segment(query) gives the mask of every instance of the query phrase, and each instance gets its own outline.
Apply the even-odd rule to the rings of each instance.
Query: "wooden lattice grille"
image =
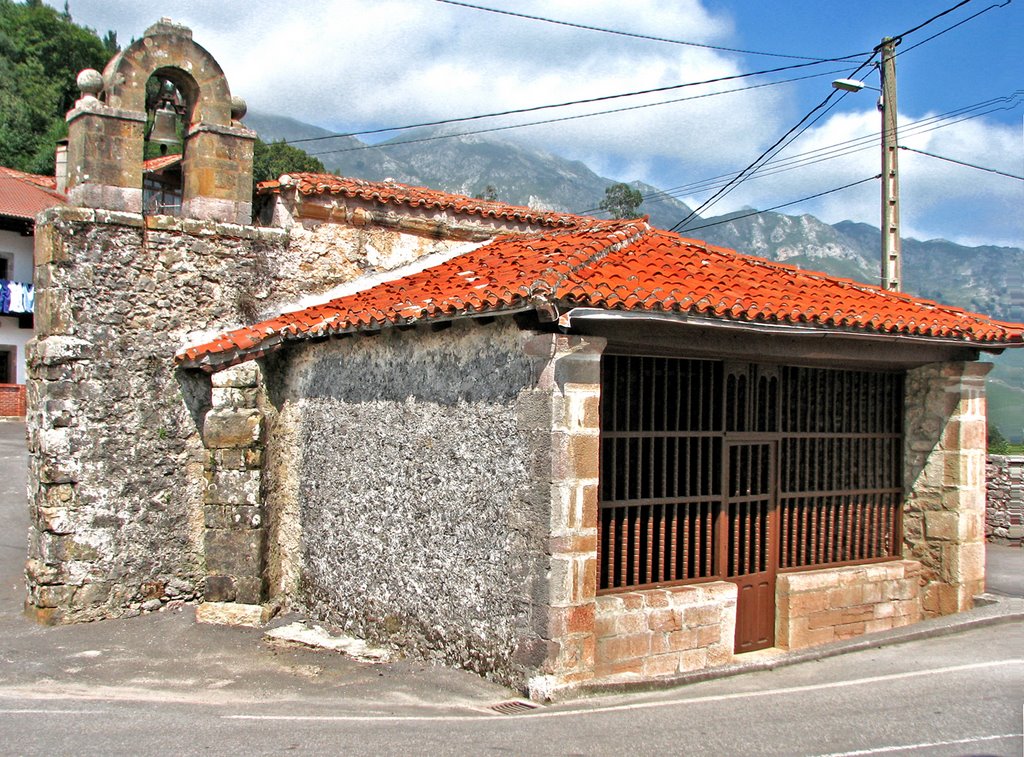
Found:
[[[902,423],[903,385],[902,374],[786,367],[783,371],[782,417],[783,425],[780,471],[780,569],[855,562],[898,555],[903,457]]]
[[[902,378],[901,374],[771,366],[656,357],[606,355],[602,360],[600,517],[598,546],[600,590],[701,580],[765,570],[770,558],[781,569],[859,562],[898,554],[902,456]],[[729,439],[774,442],[777,453],[758,452],[756,447],[729,447]],[[770,534],[766,526],[769,509],[778,506],[778,528]]]
[[[713,546],[717,535],[717,509],[721,494],[722,434],[722,366],[717,362],[609,355],[603,358],[600,546],[600,587],[605,588],[694,580],[715,575]]]

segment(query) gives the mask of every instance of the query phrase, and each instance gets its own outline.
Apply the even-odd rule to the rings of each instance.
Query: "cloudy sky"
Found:
[[[69,0],[73,19],[102,33],[113,28],[124,45],[162,15],[186,24],[224,68],[233,92],[245,98],[252,109],[290,116],[338,132],[360,131],[660,88],[846,56],[852,58],[707,85],[461,124],[461,130],[495,127],[641,105],[648,107],[496,132],[586,163],[600,174],[619,180],[639,179],[662,188],[678,188],[680,199],[695,207],[714,192],[697,184],[744,168],[791,128],[831,91],[830,80],[851,75],[884,36],[897,36],[956,4],[957,0],[878,1],[792,0],[772,2],[741,0],[466,0],[474,4],[569,22],[709,46],[702,47],[635,38],[487,12],[434,0],[303,0],[268,5],[230,0],[206,1]],[[1024,175],[1024,1],[975,0],[903,38],[897,61],[901,145],[1016,175]],[[1024,182],[901,150],[902,214],[905,236],[949,239],[968,244],[1024,245]],[[877,93],[866,90],[845,96],[783,152],[773,170],[743,183],[708,212],[713,215],[746,206],[767,208],[839,187],[879,173]],[[790,213],[810,212],[829,222],[850,219],[878,225],[879,186],[871,182],[784,209]],[[878,71],[868,66],[857,76],[877,87]],[[768,86],[695,98],[756,85]]]

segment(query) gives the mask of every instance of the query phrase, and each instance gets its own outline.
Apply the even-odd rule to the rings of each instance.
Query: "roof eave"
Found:
[[[1015,342],[1003,341],[989,341],[898,333],[886,333],[864,329],[840,328],[809,323],[799,324],[776,322],[755,322],[722,318],[714,318],[683,312],[659,311],[611,310],[599,308],[577,307],[568,310],[558,317],[559,326],[564,330],[571,330],[574,322],[624,321],[653,322],[685,326],[722,329],[761,334],[784,334],[790,336],[855,339],[875,341],[965,347],[990,350],[1001,350],[1005,348],[1024,347],[1024,340]]]
[[[375,334],[393,328],[449,323],[454,321],[512,315],[538,309],[538,303],[534,302],[511,307],[489,309],[472,312],[462,312],[436,317],[381,321],[370,324],[327,329],[317,333],[299,333],[279,332],[271,335],[249,348],[235,348],[203,353],[194,357],[187,357],[188,347],[184,347],[176,354],[175,361],[179,368],[213,373],[228,367],[263,357],[279,350],[289,343],[308,341],[318,341],[329,338],[358,334]]]

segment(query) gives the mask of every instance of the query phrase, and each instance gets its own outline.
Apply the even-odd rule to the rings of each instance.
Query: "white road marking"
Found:
[[[0,715],[34,714],[55,715],[70,715],[93,714],[105,714],[106,710],[88,710],[58,709],[0,709]]]
[[[916,743],[917,744],[897,745],[877,748],[817,755],[816,757],[856,757],[862,755],[870,755],[941,746],[979,743],[987,741],[1000,740],[1024,736],[1024,732],[1009,734],[941,741]]]
[[[507,715],[495,714],[490,717],[502,719],[525,718],[566,717],[622,711],[630,711],[762,697],[768,697],[872,684],[995,667],[1024,664],[1024,658],[1012,658],[1003,660],[974,663],[903,673],[874,676],[850,680],[766,690],[704,696],[689,698],[680,696],[674,699],[571,710],[537,710],[517,715]],[[221,716],[226,719],[281,721],[328,721],[351,722],[381,720],[386,721],[470,721],[489,716],[485,712],[478,715],[441,715],[433,716],[411,715],[332,715],[328,716],[296,715],[252,715],[242,714]]]

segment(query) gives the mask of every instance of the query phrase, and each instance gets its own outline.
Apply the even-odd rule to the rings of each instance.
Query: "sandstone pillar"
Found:
[[[264,440],[262,415],[258,407],[260,372],[256,363],[245,363],[212,375],[212,408],[204,419],[203,440],[208,452],[206,468],[207,487],[204,499],[204,548],[207,574],[204,595],[205,601],[258,605],[265,599],[266,520],[261,493],[261,470]]]
[[[951,362],[924,366],[907,372],[905,418],[905,462],[904,557],[922,562],[922,606],[926,615],[948,614],[972,608],[974,596],[984,590],[985,545],[984,538],[986,435],[986,411],[984,377],[992,366],[984,363]]]
[[[537,429],[543,434],[539,442],[550,453],[542,457],[549,468],[536,473],[550,489],[550,530],[547,547],[548,571],[546,606],[535,616],[546,621],[546,627],[537,630],[548,640],[546,657],[538,667],[541,674],[529,680],[530,695],[541,700],[557,690],[594,677],[595,659],[595,618],[599,456],[600,357],[606,343],[603,338],[556,335],[535,335],[526,344],[527,353],[544,361],[535,396],[542,411],[535,416]]]

